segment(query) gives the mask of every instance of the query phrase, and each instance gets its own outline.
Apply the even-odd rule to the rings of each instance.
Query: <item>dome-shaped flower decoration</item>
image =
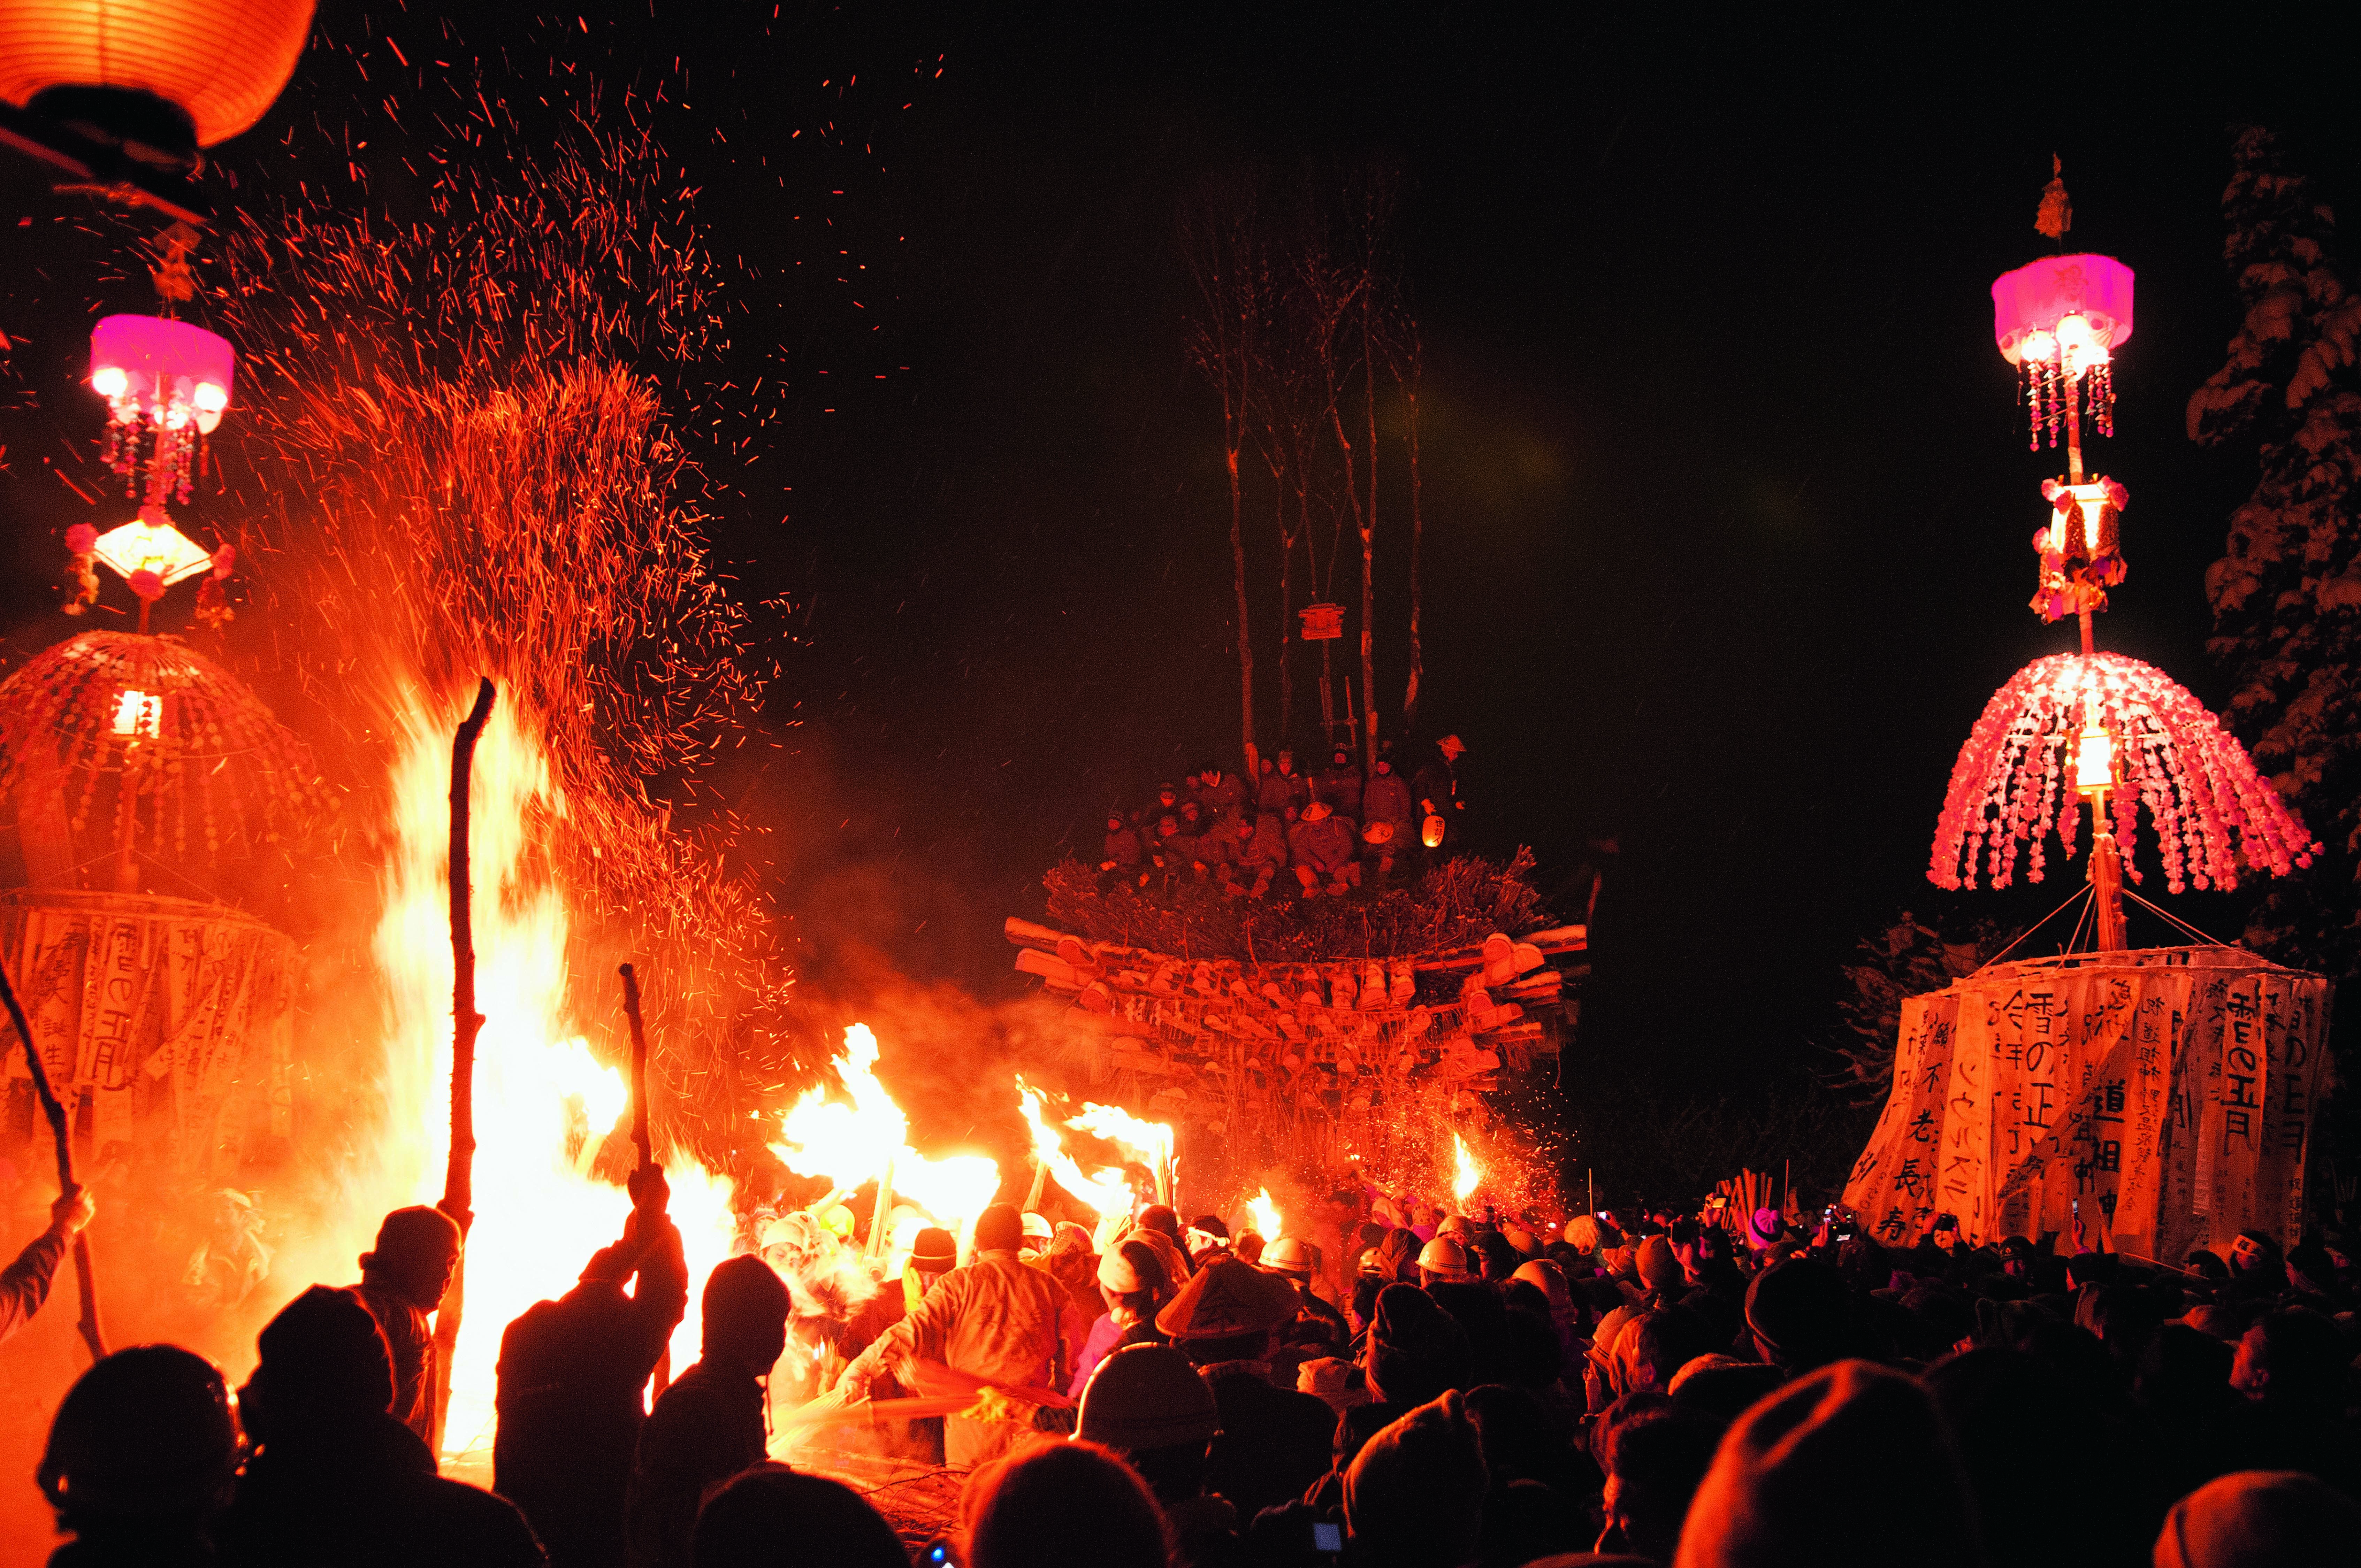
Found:
[[[327,802],[326,790],[307,750],[237,678],[171,639],[92,630],[43,652],[0,684],[0,798],[52,791],[77,836],[100,817],[112,844],[187,851],[193,827],[209,854],[298,834]]]
[[[2101,801],[2112,796],[2112,831],[2132,879],[2141,880],[2131,853],[2138,809],[2145,803],[2158,837],[2169,889],[2235,887],[2241,862],[2281,875],[2308,863],[2316,846],[2301,821],[2258,773],[2244,749],[2191,694],[2152,665],[2114,653],[2068,654],[2036,660],[1994,694],[1955,763],[1932,851],[1929,879],[1946,888],[1978,886],[1979,874],[1995,889],[2013,881],[2021,844],[2031,844],[2028,878],[2042,881],[2046,838],[2054,829],[2070,855],[2080,817],[2075,792],[2107,779]]]

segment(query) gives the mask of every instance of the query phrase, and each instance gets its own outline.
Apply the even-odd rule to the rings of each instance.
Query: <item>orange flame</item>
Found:
[[[1171,1125],[1142,1120],[1117,1107],[1086,1102],[1082,1113],[1066,1120],[1066,1127],[1087,1132],[1121,1147],[1126,1155],[1148,1168],[1157,1181],[1159,1201],[1170,1203],[1174,1174],[1175,1139]]]
[[[1261,1189],[1254,1199],[1248,1201],[1246,1207],[1251,1215],[1256,1232],[1268,1241],[1275,1241],[1282,1235],[1282,1215],[1266,1187]]]
[[[1462,1136],[1455,1132],[1454,1136],[1455,1157],[1455,1173],[1452,1185],[1455,1200],[1463,1207],[1483,1179],[1484,1170],[1468,1149]]]
[[[566,812],[536,733],[511,701],[498,706],[476,751],[470,798],[470,847],[478,1007],[486,1020],[477,1048],[474,1222],[467,1247],[464,1321],[453,1359],[445,1457],[461,1462],[486,1457],[492,1436],[497,1354],[505,1326],[536,1300],[564,1293],[594,1252],[620,1237],[631,1203],[621,1188],[587,1178],[600,1145],[628,1108],[629,1090],[620,1071],[599,1063],[566,1020],[568,913],[540,846]],[[414,1202],[440,1198],[450,1131],[442,1091],[450,1077],[452,964],[447,922],[450,744],[457,712],[412,691],[402,706],[390,787],[397,843],[385,873],[375,950],[391,1001],[387,1091],[390,1125],[418,1131],[397,1157],[415,1157],[415,1168],[389,1173]],[[672,1217],[682,1233],[693,1283],[731,1252],[730,1184],[686,1159],[668,1166]],[[675,1365],[685,1365],[698,1354],[697,1291],[673,1342]]]
[[[906,1118],[873,1072],[881,1049],[872,1029],[857,1023],[846,1030],[845,1048],[834,1063],[850,1103],[830,1100],[821,1085],[806,1091],[783,1117],[780,1141],[769,1146],[788,1168],[803,1176],[829,1179],[841,1197],[871,1180],[891,1180],[894,1200],[920,1208],[967,1244],[976,1215],[994,1200],[1000,1179],[996,1162],[983,1156],[957,1156],[932,1160],[908,1146]],[[894,1237],[897,1248],[907,1245],[905,1236]]]
[[[1119,1168],[1106,1167],[1086,1177],[1077,1162],[1063,1150],[1061,1137],[1044,1119],[1042,1091],[1027,1085],[1020,1074],[1016,1079],[1023,1115],[1031,1135],[1035,1157],[1067,1192],[1094,1211],[1104,1220],[1113,1215],[1129,1215],[1136,1201],[1129,1182]]]

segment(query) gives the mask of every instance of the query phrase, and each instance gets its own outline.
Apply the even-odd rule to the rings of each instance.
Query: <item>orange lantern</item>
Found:
[[[1306,641],[1340,640],[1343,634],[1344,606],[1332,603],[1315,603],[1302,608],[1298,611],[1302,624],[1302,639]]]
[[[1444,820],[1440,815],[1429,815],[1424,817],[1422,825],[1422,840],[1424,847],[1430,850],[1440,848],[1444,842],[1446,828]]]
[[[258,122],[288,82],[311,28],[313,0],[0,0],[0,99],[106,143],[117,144],[139,162],[193,168],[197,150],[232,137]]]

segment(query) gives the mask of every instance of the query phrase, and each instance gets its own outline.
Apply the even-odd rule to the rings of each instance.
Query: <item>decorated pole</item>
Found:
[[[71,1130],[65,1110],[54,1092],[36,1046],[27,1019],[4,968],[0,966],[0,1000],[22,1043],[31,1080],[51,1129],[61,1197],[76,1190],[71,1161]],[[100,1321],[93,1271],[86,1230],[74,1233],[73,1255],[81,1308],[76,1325],[95,1363],[106,1355]]]
[[[451,774],[449,857],[450,926],[454,960],[454,1023],[449,1150],[445,1190],[437,1207],[457,1224],[464,1239],[472,1224],[472,1158],[475,1148],[472,1089],[477,1041],[485,1020],[476,1007],[469,859],[469,805],[473,754],[495,701],[495,684],[484,676],[470,709],[455,732]],[[465,1246],[437,1315],[434,1340],[436,1351],[433,1447],[441,1452],[453,1357],[464,1313]]]

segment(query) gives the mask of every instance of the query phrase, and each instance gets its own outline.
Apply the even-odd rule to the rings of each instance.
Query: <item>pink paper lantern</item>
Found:
[[[2030,844],[2028,880],[2043,881],[2047,836],[2054,830],[2070,856],[2079,818],[2078,770],[2098,748],[2084,733],[2095,729],[2106,740],[2113,821],[2103,826],[2116,840],[2127,875],[2141,881],[2132,851],[2139,807],[2147,806],[2170,889],[2235,886],[2241,868],[2287,875],[2320,848],[2238,743],[2191,695],[2153,666],[2116,653],[2067,653],[2037,660],[1996,691],[1957,758],[1933,847],[1928,878],[1943,888],[1976,887],[1980,877],[1994,889],[2010,885],[2022,845]]]
[[[217,427],[234,386],[236,354],[227,339],[182,321],[119,313],[101,320],[93,332],[90,384],[108,403],[110,420],[104,458],[137,495],[136,475],[145,456],[149,480],[148,500],[159,506],[174,491],[184,501],[190,494],[198,461],[197,442]]]
[[[2100,433],[2112,434],[2112,353],[2133,334],[2133,270],[2111,258],[2086,253],[2044,258],[2004,275],[1993,284],[1995,339],[2004,358],[2023,370],[2036,446],[2046,424],[2053,446],[2071,404],[2087,391],[2090,411]]]

